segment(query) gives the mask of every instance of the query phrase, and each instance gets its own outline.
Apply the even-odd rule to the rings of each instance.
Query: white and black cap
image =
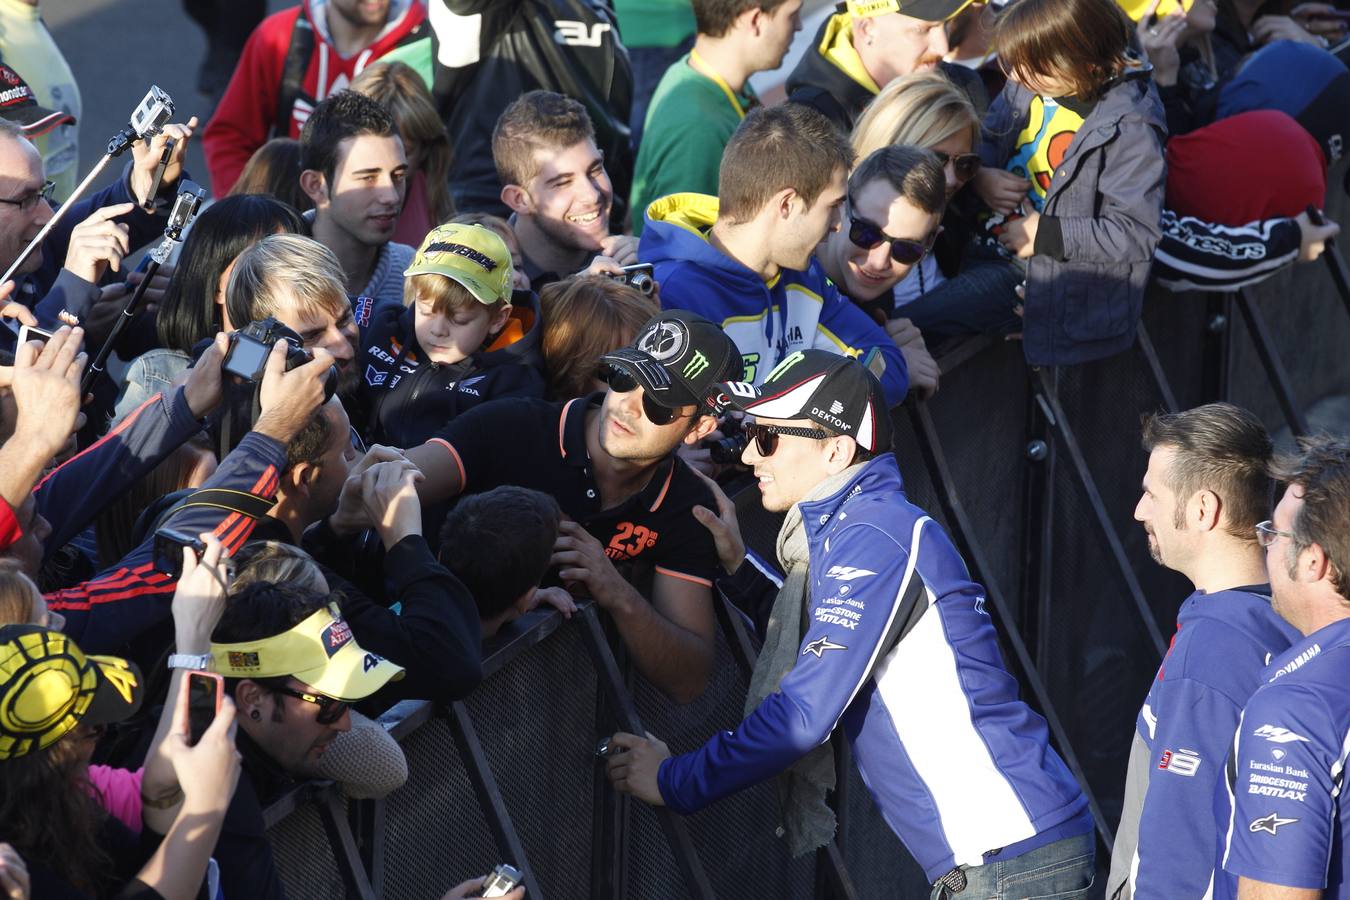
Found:
[[[782,420],[811,419],[835,434],[852,436],[861,447],[873,453],[885,452],[891,449],[892,434],[890,416],[882,387],[876,377],[859,360],[818,349],[793,352],[775,367],[763,384],[757,387],[743,382],[721,384],[728,406],[758,417]]]

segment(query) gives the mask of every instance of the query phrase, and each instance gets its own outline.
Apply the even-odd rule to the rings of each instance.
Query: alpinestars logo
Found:
[[[1306,742],[1310,740],[1283,727],[1266,724],[1261,726],[1253,732],[1253,736],[1261,737],[1270,742],[1278,744],[1284,744],[1297,741]]]
[[[875,575],[876,573],[872,571],[864,569],[846,566],[833,566],[826,572],[826,577],[840,581],[851,581],[856,579]]]
[[[1277,834],[1277,829],[1282,826],[1296,823],[1299,819],[1293,818],[1280,818],[1276,812],[1250,822],[1249,829],[1250,833],[1259,833],[1263,832],[1273,835]]]
[[[846,645],[842,645],[832,642],[826,635],[806,645],[801,655],[814,654],[818,659],[822,657],[825,652],[829,650],[842,650],[847,649]]]

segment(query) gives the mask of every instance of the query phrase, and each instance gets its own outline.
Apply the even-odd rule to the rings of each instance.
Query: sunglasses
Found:
[[[600,379],[606,382],[614,393],[626,394],[640,387],[639,382],[628,372],[613,366],[602,366],[599,375]],[[644,391],[642,401],[644,415],[654,425],[660,426],[668,424],[681,416],[680,409],[664,406],[652,400],[650,394]]]
[[[850,241],[860,249],[871,250],[884,243],[891,244],[891,257],[897,262],[903,265],[912,265],[919,262],[928,251],[927,242],[907,239],[893,238],[885,234],[880,226],[856,216],[853,211],[853,203],[850,197],[848,204],[848,216],[850,224],[848,235]]]
[[[778,447],[780,435],[795,436],[819,440],[827,439],[831,436],[821,429],[763,425],[758,423],[747,423],[742,425],[742,431],[750,439],[754,441],[758,454],[764,458],[772,456]]]
[[[336,723],[348,709],[349,703],[330,697],[303,692],[286,687],[277,686],[271,689],[275,692],[298,699],[316,705],[320,708],[315,720],[319,725],[331,725]]]
[[[944,167],[950,162],[957,179],[963,182],[973,178],[982,165],[981,157],[974,153],[966,153],[953,155],[937,150],[930,150]]]

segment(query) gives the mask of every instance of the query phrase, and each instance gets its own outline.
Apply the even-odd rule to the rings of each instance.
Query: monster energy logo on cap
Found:
[[[682,374],[685,379],[692,379],[697,377],[707,369],[709,365],[709,360],[702,352],[695,350],[691,358],[684,368]]]

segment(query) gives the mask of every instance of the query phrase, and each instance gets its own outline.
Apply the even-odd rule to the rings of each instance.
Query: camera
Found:
[[[653,275],[653,266],[649,264],[638,264],[622,267],[622,274],[608,276],[614,280],[619,281],[637,290],[644,295],[651,296],[655,289],[655,281]]]
[[[130,116],[130,126],[138,138],[147,139],[157,134],[173,115],[174,105],[170,96],[156,85],[152,85],[149,91]]]
[[[482,898],[492,898],[501,897],[513,890],[519,885],[522,879],[522,872],[509,864],[502,863],[498,865],[490,875],[484,880],[481,894]]]
[[[278,340],[283,340],[287,343],[285,369],[289,371],[312,360],[314,356],[303,347],[300,336],[271,316],[251,323],[229,335],[229,347],[222,365],[222,370],[247,382],[261,382],[268,356]],[[337,370],[331,366],[325,380],[325,401],[331,398],[337,387]]]
[[[191,547],[199,561],[206,549],[206,545],[200,538],[166,527],[155,531],[153,551],[153,566],[156,571],[169,576],[173,581],[181,577],[183,561],[182,550],[186,547]]]
[[[183,179],[180,184],[179,192],[170,213],[165,231],[166,235],[175,241],[181,240],[183,231],[196,215],[206,195],[206,190],[190,180]]]
[[[742,428],[742,419],[729,417],[719,426],[724,436],[717,440],[709,439],[704,441],[701,446],[709,451],[710,460],[719,465],[732,465],[740,463],[742,452],[748,444],[749,437]]]

